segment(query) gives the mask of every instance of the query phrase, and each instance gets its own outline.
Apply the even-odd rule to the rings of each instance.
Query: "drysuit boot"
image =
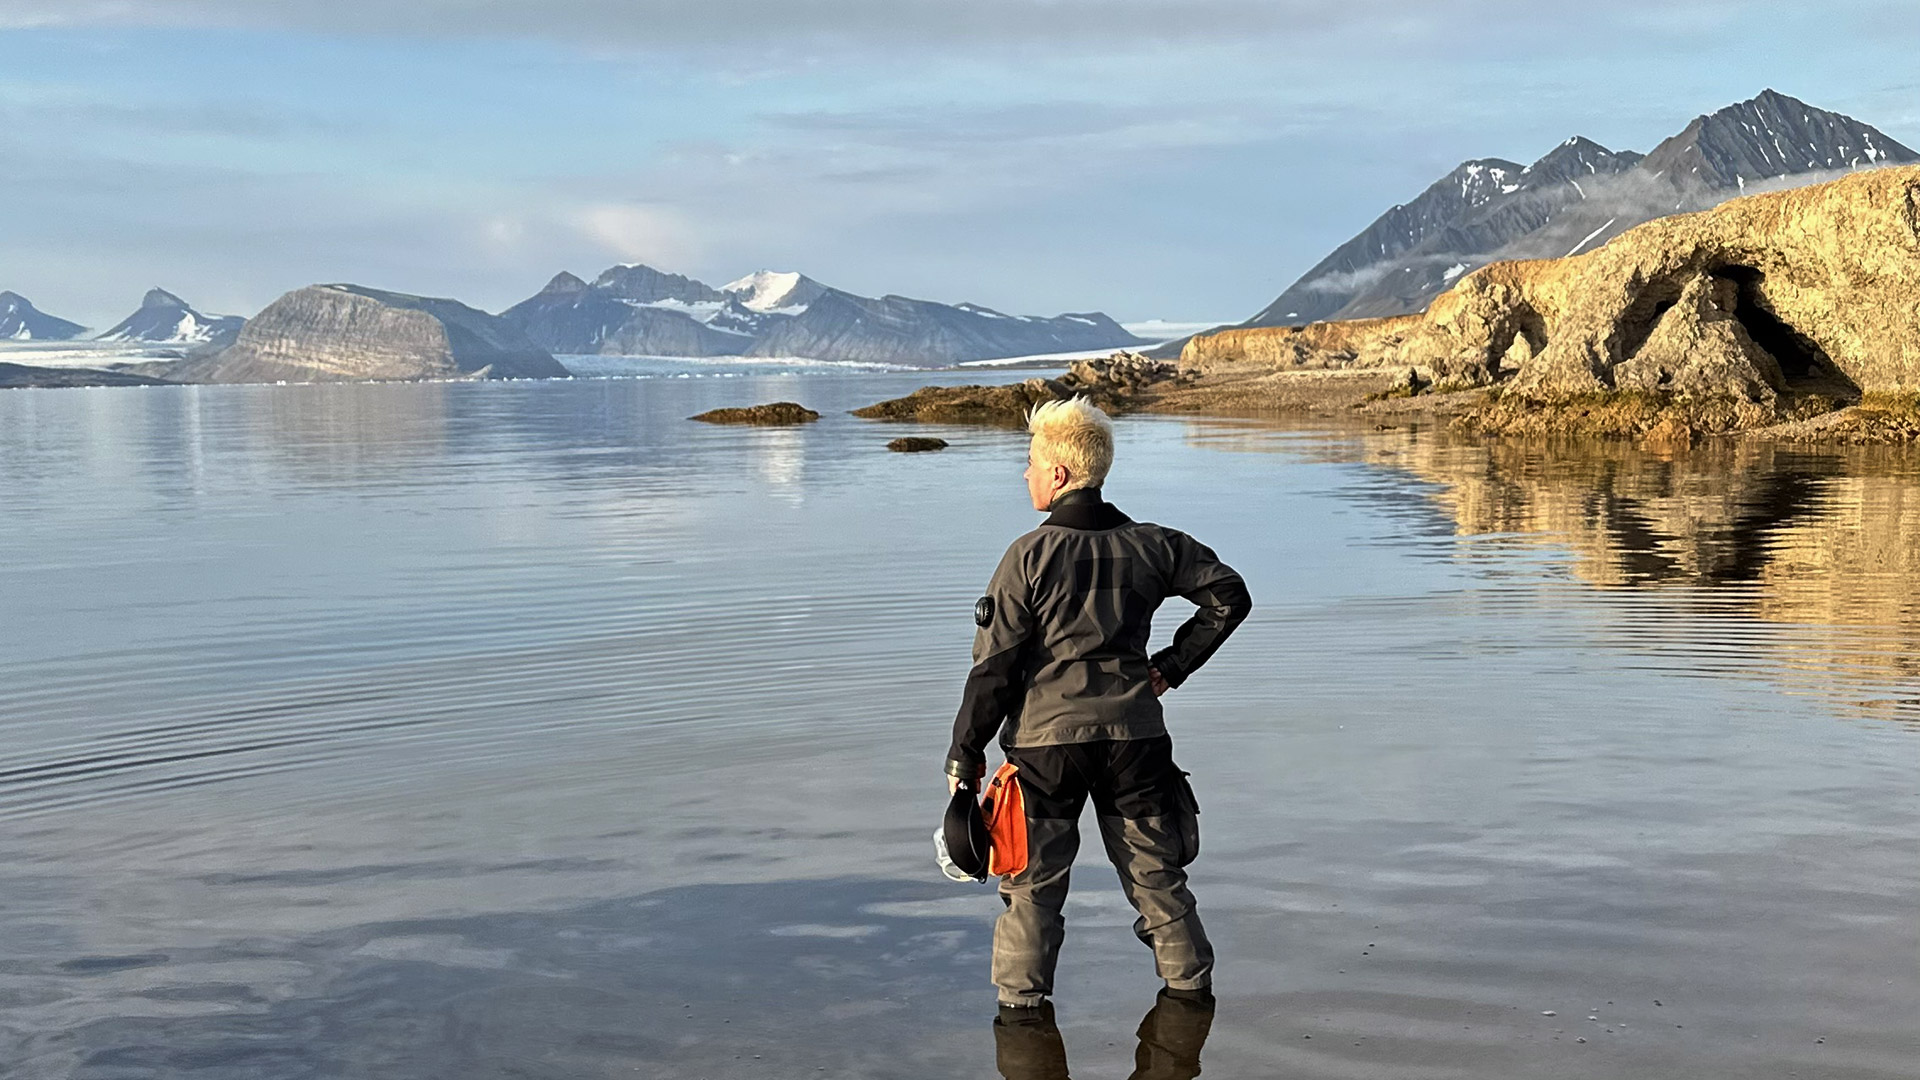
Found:
[[[1185,776],[1172,762],[1170,737],[1135,739],[1008,749],[1008,758],[1018,766],[1028,818],[1029,861],[1025,871],[1001,879],[1000,894],[1006,909],[996,923],[991,975],[1004,1005],[1035,1005],[1052,994],[1059,949],[1064,939],[1063,907],[1068,893],[1070,869],[1079,847],[1078,818],[1091,798],[1105,847],[1127,898],[1139,914],[1134,933],[1154,952],[1157,973],[1174,990],[1201,990],[1210,986],[1214,955],[1199,918],[1184,868],[1198,853],[1197,809]]]

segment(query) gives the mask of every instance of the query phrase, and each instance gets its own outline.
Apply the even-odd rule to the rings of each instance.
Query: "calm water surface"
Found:
[[[990,1077],[998,1075],[986,962],[994,896],[939,879],[927,849],[945,793],[939,771],[971,637],[971,603],[1008,540],[1027,529],[1018,434],[955,428],[940,455],[887,454],[893,434],[841,411],[910,389],[925,375],[871,373],[491,384],[14,391],[0,396],[0,656],[0,1073],[23,1077]],[[1109,495],[1130,513],[1196,532],[1249,578],[1258,610],[1208,670],[1170,698],[1170,725],[1206,808],[1196,890],[1223,957],[1209,1077],[1916,1077],[1920,1048],[1920,458],[1871,452],[1478,446],[1419,431],[1312,431],[1251,421],[1127,419]],[[1156,984],[1117,887],[1094,859],[1071,901],[1058,1011],[1074,1076],[1128,1076]],[[683,420],[703,408],[795,398],[826,414],[804,430],[715,429]]]

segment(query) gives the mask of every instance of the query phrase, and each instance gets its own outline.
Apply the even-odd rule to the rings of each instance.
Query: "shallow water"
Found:
[[[942,454],[888,455],[889,429],[841,413],[929,380],[925,374],[846,373],[542,383],[18,391],[0,395],[0,651],[10,659],[0,711],[0,1072],[26,1077],[989,1077],[997,1075],[986,953],[994,897],[938,878],[927,841],[945,797],[939,771],[971,634],[971,603],[1006,542],[1028,527],[1017,434],[952,428]],[[1199,785],[1206,839],[1194,884],[1223,958],[1207,1075],[1317,1077],[1911,1077],[1920,1054],[1920,660],[1920,459],[1904,453],[1474,446],[1422,431],[1312,431],[1270,423],[1126,419],[1110,496],[1130,513],[1192,530],[1248,576],[1258,610],[1209,668],[1168,700],[1179,756]],[[1095,859],[1071,902],[1058,1014],[1075,1076],[1127,1076],[1156,985],[1117,888]],[[712,429],[682,419],[707,407],[797,399],[827,414],[803,430]]]

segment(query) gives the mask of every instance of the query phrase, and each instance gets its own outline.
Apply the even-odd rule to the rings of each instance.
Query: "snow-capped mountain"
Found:
[[[591,285],[571,273],[561,272],[539,293],[502,312],[500,317],[554,354],[579,354],[705,356],[738,355],[752,342],[749,335],[711,328],[691,313],[699,311],[710,319],[729,303],[724,296],[702,284],[680,277],[685,287],[652,287],[678,275],[664,275],[645,267],[615,267]],[[632,292],[657,298],[645,301],[620,294]],[[714,297],[689,301],[688,296]]]
[[[10,291],[0,292],[0,340],[27,341],[49,341],[70,340],[82,334],[86,328],[78,324],[43,313],[24,297]]]
[[[207,344],[222,347],[233,343],[246,321],[243,317],[201,314],[179,297],[156,287],[146,294],[139,309],[100,336],[97,340],[105,341],[195,345]]]
[[[765,313],[778,311],[795,315],[827,291],[827,287],[796,272],[779,272],[761,270],[723,286],[721,290],[736,299],[742,307],[754,312]]]
[[[1008,315],[971,304],[951,305],[896,296],[871,299],[833,289],[796,272],[758,271],[716,290],[698,281],[643,266],[618,266],[605,271],[591,284],[568,272],[556,276],[541,292],[501,314],[540,345],[558,354],[689,356],[741,355],[940,366],[972,360],[1136,345],[1142,342],[1101,313],[1069,314],[1050,318]]]
[[[1559,257],[1593,249],[1627,229],[1665,214],[1710,207],[1756,183],[1821,172],[1920,161],[1920,155],[1864,123],[1769,90],[1757,97],[1700,117],[1646,155],[1614,151],[1577,136],[1525,168],[1496,158],[1465,162],[1410,203],[1394,207],[1311,269],[1244,326],[1293,325],[1322,320],[1386,316],[1420,311],[1463,274],[1499,259]]]

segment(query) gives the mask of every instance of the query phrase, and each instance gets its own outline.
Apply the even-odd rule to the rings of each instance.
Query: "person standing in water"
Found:
[[[1198,853],[1198,807],[1186,774],[1175,765],[1160,698],[1206,662],[1252,609],[1243,579],[1191,536],[1159,525],[1132,520],[1100,495],[1115,453],[1110,419],[1085,398],[1041,404],[1029,416],[1030,447],[1025,475],[1033,508],[1050,516],[1008,548],[976,608],[977,636],[946,767],[951,794],[960,782],[985,776],[985,747],[997,732],[1024,799],[1028,847],[1026,867],[1002,878],[999,891],[1006,908],[996,921],[990,973],[1003,1009],[1038,1009],[1052,996],[1071,866],[1079,847],[1078,819],[1090,798],[1108,857],[1138,915],[1134,932],[1153,952],[1158,973],[1171,993],[1210,999],[1214,954],[1195,908],[1185,868]],[[1148,655],[1152,615],[1169,596],[1181,596],[1199,607],[1166,648]]]

